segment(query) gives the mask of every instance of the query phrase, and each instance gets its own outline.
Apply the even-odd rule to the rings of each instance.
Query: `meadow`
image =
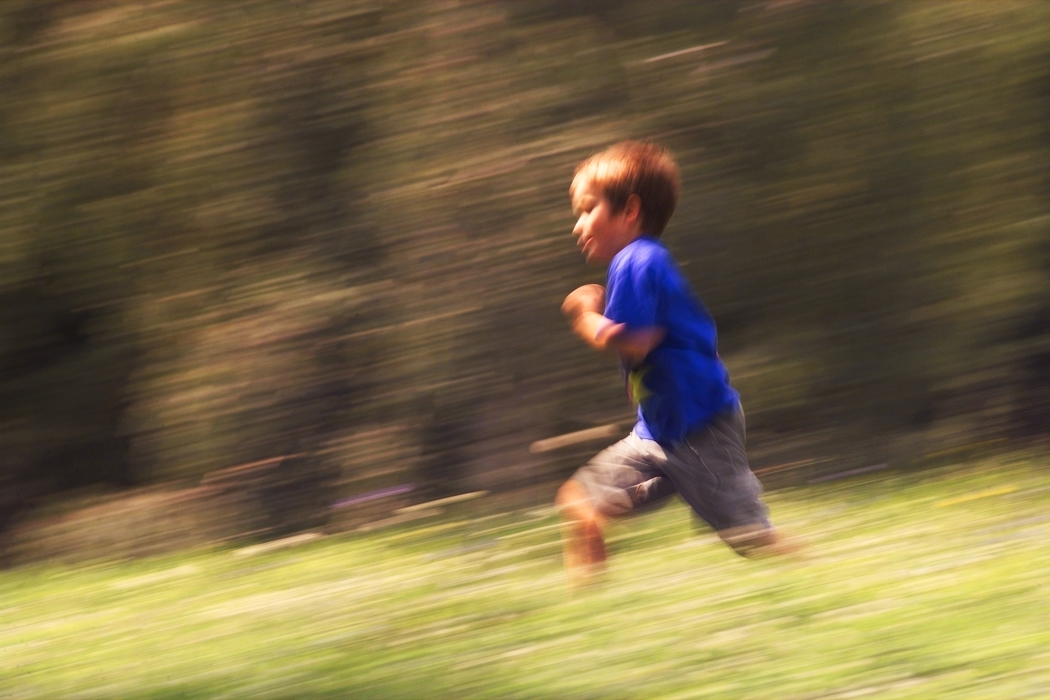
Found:
[[[610,533],[611,562],[601,583],[582,591],[568,590],[561,564],[557,514],[538,498],[485,497],[449,506],[438,516],[375,530],[297,540],[284,547],[212,548],[141,560],[80,565],[39,564],[0,572],[0,698],[723,698],[1050,698],[1050,474],[1045,453],[983,457],[920,471],[885,471],[770,491],[767,499],[776,522],[806,544],[800,558],[751,561],[737,558],[678,502],[614,525]]]

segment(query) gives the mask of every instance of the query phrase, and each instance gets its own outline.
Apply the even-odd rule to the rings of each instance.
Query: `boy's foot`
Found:
[[[603,562],[598,564],[589,564],[572,567],[566,567],[566,577],[568,588],[572,591],[579,591],[591,588],[601,584],[605,577],[606,570],[606,564]]]
[[[801,561],[807,559],[805,548],[799,541],[778,531],[775,540],[767,544],[756,547],[753,551],[746,555],[751,558],[783,557]]]
[[[801,558],[802,548],[798,541],[788,537],[775,529],[766,527],[758,528],[743,526],[719,531],[718,535],[740,555],[749,558],[762,558],[774,556],[792,556]]]

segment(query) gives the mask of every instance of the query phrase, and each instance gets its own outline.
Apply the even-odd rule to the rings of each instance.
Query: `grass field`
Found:
[[[611,564],[602,585],[570,595],[560,567],[557,520],[549,508],[484,499],[457,505],[438,518],[375,532],[323,538],[295,547],[254,554],[221,549],[132,562],[78,567],[38,566],[0,572],[0,698],[321,698],[1048,698],[1050,686],[1050,459],[1028,455],[985,460],[916,473],[883,472],[769,493],[774,519],[808,543],[806,560],[741,560],[695,523],[680,502],[616,525],[610,533]]]

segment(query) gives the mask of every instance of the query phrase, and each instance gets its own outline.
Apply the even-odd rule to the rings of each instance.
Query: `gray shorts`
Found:
[[[571,477],[584,487],[599,513],[611,517],[621,516],[663,500],[678,492],[699,516],[718,531],[741,527],[769,527],[768,512],[761,500],[762,487],[749,466],[744,448],[745,434],[744,415],[737,407],[717,415],[705,425],[691,432],[680,442],[665,448],[654,441],[640,438],[634,433],[599,453]]]

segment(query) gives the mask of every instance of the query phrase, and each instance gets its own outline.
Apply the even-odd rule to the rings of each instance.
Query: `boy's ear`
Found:
[[[642,221],[641,202],[640,197],[636,194],[630,194],[624,207],[623,214],[626,220],[632,224],[636,222],[641,225]]]

